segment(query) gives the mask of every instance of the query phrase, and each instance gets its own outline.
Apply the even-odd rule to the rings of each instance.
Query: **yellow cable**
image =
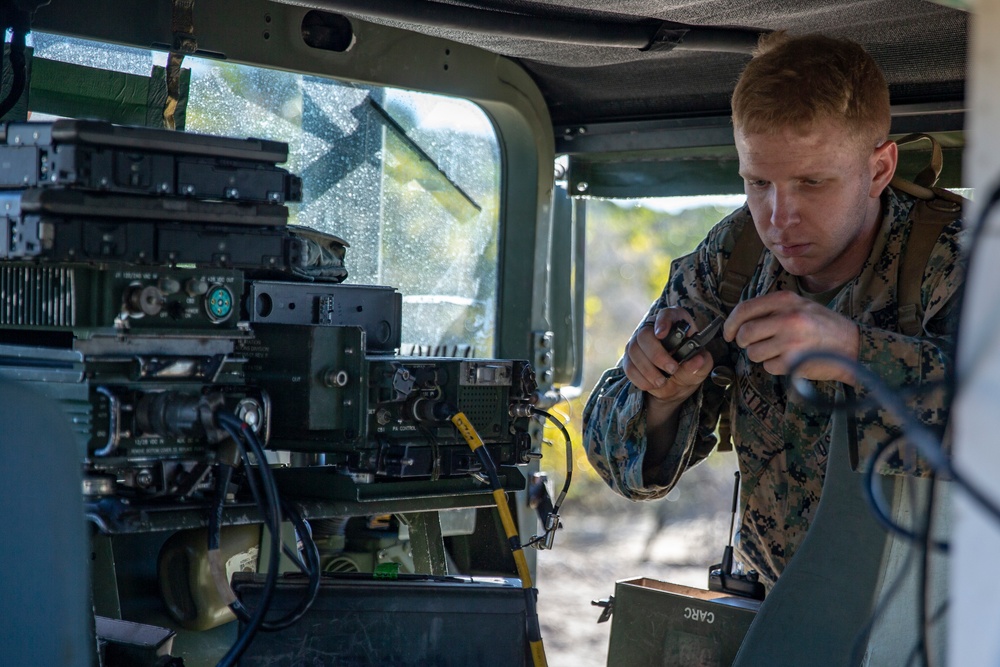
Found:
[[[500,485],[495,466],[484,448],[481,459],[486,467],[492,488],[492,492],[501,521],[512,552],[517,570],[522,583],[522,588],[529,592],[525,595],[534,595],[530,571],[520,543],[518,531],[508,505],[505,492]],[[474,453],[485,445],[476,430],[464,413],[459,412],[452,416],[451,420]],[[529,645],[534,667],[546,667],[547,663],[540,635],[535,639],[531,639],[529,634]],[[537,614],[532,603],[528,611],[529,616],[534,612],[535,618],[531,619],[537,628]]]

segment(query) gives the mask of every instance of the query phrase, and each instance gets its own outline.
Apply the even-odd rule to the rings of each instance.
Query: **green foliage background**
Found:
[[[600,503],[609,492],[588,462],[581,440],[582,412],[590,391],[605,370],[616,365],[633,330],[659,295],[668,278],[671,262],[694,249],[712,227],[734,209],[713,204],[706,198],[706,204],[672,213],[654,208],[654,202],[599,200],[588,200],[586,229],[584,375],[582,395],[555,408],[565,419],[574,443],[574,476],[570,496],[577,503]],[[542,467],[561,486],[565,472],[562,435],[554,427],[546,426],[545,439],[550,446],[543,445]]]

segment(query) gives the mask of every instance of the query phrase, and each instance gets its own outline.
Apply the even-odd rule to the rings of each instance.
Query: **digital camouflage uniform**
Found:
[[[807,401],[789,387],[788,377],[769,375],[761,365],[750,362],[743,350],[719,337],[708,346],[716,365],[734,367],[736,379],[731,396],[708,380],[680,408],[678,436],[662,466],[643,481],[645,443],[644,393],[631,385],[620,366],[606,371],[592,393],[584,413],[584,443],[591,463],[613,490],[632,500],[658,499],[669,492],[684,470],[706,458],[716,445],[715,430],[722,410],[728,410],[742,478],[739,556],[759,573],[768,590],[804,538],[819,501],[831,436],[831,412]],[[961,222],[946,225],[928,260],[921,288],[923,311],[921,336],[907,337],[898,332],[896,286],[901,254],[912,224],[907,218],[915,199],[887,188],[883,196],[883,221],[873,249],[860,274],[843,286],[827,306],[859,323],[860,337],[859,360],[893,388],[911,388],[944,380],[948,366],[954,297],[964,273],[960,263]],[[753,222],[745,206],[716,225],[693,253],[673,261],[669,281],[646,317],[669,305],[687,309],[701,329],[717,316],[728,314],[719,299],[719,279],[741,228]],[[882,409],[862,404],[849,415],[860,461],[864,461],[874,448],[901,433],[896,420]],[[765,251],[740,300],[745,300],[779,290],[797,290],[796,278],[785,272],[770,252]],[[947,412],[942,390],[908,393],[907,406],[920,420],[940,430]],[[820,395],[832,401],[839,391],[863,400],[866,388],[853,389],[834,382],[810,382]],[[889,462],[895,468],[920,475],[926,471],[906,454]]]

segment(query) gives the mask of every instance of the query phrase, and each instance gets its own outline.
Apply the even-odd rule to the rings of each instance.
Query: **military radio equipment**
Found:
[[[277,449],[320,453],[347,473],[395,478],[467,475],[480,470],[477,460],[449,420],[449,408],[464,411],[482,436],[495,461],[501,465],[527,464],[530,447],[528,420],[515,406],[528,404],[537,388],[528,362],[505,360],[405,357],[365,353],[366,331],[359,327],[329,327],[264,324],[253,326],[253,337],[237,341],[237,351],[247,359],[246,381],[267,391],[273,402],[270,447]]]
[[[698,353],[708,342],[714,338],[725,322],[725,318],[720,316],[715,319],[703,330],[689,337],[690,323],[685,320],[675,322],[666,336],[661,341],[665,349],[678,363],[682,363]]]
[[[220,463],[235,464],[234,422],[253,432],[255,441],[285,459],[295,451],[297,464],[334,475],[334,481],[314,475],[325,487],[339,479],[373,488],[392,480],[442,480],[479,474],[480,463],[449,419],[458,410],[468,415],[497,465],[527,464],[531,447],[528,424],[537,387],[527,361],[401,356],[402,295],[391,286],[343,285],[345,242],[335,236],[288,224],[285,203],[300,198],[299,179],[273,164],[288,157],[286,144],[114,126],[98,122],[57,121],[50,123],[11,123],[0,129],[0,375],[28,384],[57,402],[72,417],[88,498],[150,503],[208,503],[228,478],[216,476]],[[304,468],[293,466],[285,471],[293,491]]]
[[[284,206],[217,202],[35,188],[0,193],[0,259],[98,263],[117,262],[152,265],[189,264],[246,268],[283,268],[296,264],[302,252],[287,228],[287,210]]]
[[[118,494],[182,498],[213,489],[210,465],[216,461],[218,445],[229,436],[212,421],[214,412],[224,409],[241,416],[266,440],[269,413],[269,402],[265,393],[243,385],[242,361],[232,356],[233,343],[228,340],[203,341],[161,336],[154,338],[95,338],[66,349],[24,345],[0,345],[0,374],[36,389],[59,403],[72,418],[80,458],[83,462],[88,491],[95,496]]]
[[[395,288],[384,286],[333,284],[326,283],[254,280],[247,283],[243,316],[254,328],[267,324],[278,324],[361,327],[365,331],[366,349],[370,352],[392,352],[400,347],[402,296]]]
[[[116,126],[106,122],[63,119],[47,123],[8,123],[0,133],[0,188],[58,186],[107,192],[185,197],[278,204],[301,200],[301,180],[275,164],[287,161],[287,144],[257,139],[236,139],[145,128]]]
[[[26,342],[31,339],[23,331],[38,330],[63,331],[84,338],[97,334],[117,334],[125,332],[196,332],[201,336],[234,335],[239,319],[238,309],[243,289],[243,272],[225,269],[197,269],[117,264],[100,267],[71,264],[55,264],[43,265],[19,262],[0,263],[0,338],[9,342]]]

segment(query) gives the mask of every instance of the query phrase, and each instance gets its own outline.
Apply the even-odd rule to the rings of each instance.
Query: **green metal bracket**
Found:
[[[401,520],[405,521],[409,528],[410,541],[416,572],[434,575],[448,575],[448,570],[441,527],[438,512],[423,512],[421,513],[399,515]]]

